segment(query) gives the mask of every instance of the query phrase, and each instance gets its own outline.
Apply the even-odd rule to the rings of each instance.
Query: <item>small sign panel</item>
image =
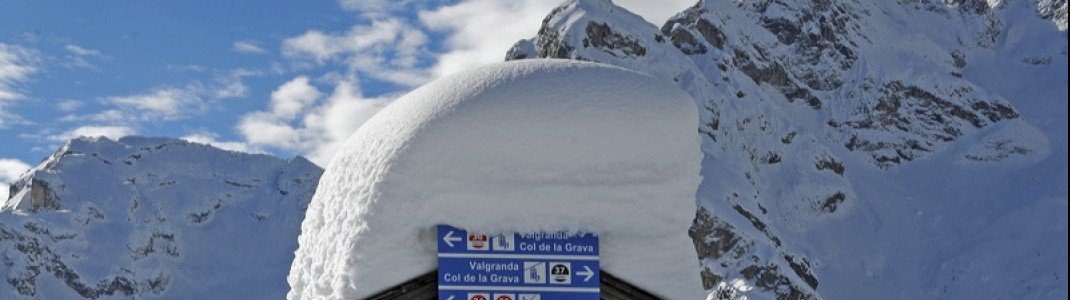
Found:
[[[452,300],[598,300],[600,295],[599,260],[598,237],[592,234],[536,233],[488,234],[468,231],[441,224],[438,228],[438,299]]]

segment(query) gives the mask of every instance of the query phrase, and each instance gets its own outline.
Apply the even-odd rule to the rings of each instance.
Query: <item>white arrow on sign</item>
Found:
[[[455,295],[451,295],[447,300],[453,300],[455,297]]]
[[[588,266],[583,266],[584,270],[585,271],[580,271],[576,272],[576,274],[581,276],[585,276],[584,281],[585,282],[587,282],[593,277],[594,273]]]
[[[452,243],[454,242],[459,242],[463,240],[462,238],[453,236],[454,231],[450,231],[443,237],[443,241],[450,247],[456,246]]]

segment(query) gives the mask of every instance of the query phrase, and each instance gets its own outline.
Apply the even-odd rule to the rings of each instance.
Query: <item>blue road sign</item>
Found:
[[[600,295],[599,282],[599,248],[597,235],[589,234],[541,233],[486,234],[472,232],[442,224],[438,228],[438,280],[439,300],[598,300]]]

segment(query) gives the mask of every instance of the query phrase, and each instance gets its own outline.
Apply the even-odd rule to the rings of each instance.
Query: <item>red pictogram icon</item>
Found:
[[[487,245],[488,240],[488,236],[484,234],[468,234],[468,240],[470,244],[473,249],[484,249]]]

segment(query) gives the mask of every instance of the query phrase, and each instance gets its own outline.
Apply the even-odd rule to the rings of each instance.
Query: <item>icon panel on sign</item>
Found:
[[[494,300],[514,300],[516,299],[515,294],[494,294],[493,296]]]
[[[524,262],[524,284],[545,284],[547,279],[546,272],[546,263],[542,262]]]
[[[541,296],[538,294],[520,294],[518,300],[541,300]]]
[[[469,293],[467,297],[468,299],[469,300],[489,300],[490,294],[486,293]]]
[[[467,250],[484,251],[489,250],[489,237],[485,234],[469,233],[467,236]]]
[[[572,283],[571,277],[572,273],[571,263],[567,262],[549,262],[550,272],[550,284],[555,284],[566,285]]]
[[[513,234],[496,234],[492,239],[492,245],[494,251],[515,251],[515,238]]]

